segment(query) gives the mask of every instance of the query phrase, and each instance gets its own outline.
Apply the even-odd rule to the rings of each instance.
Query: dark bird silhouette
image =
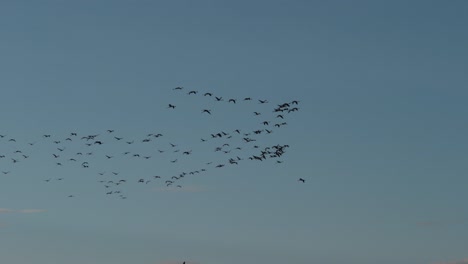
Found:
[[[266,100],[259,100],[258,99],[259,103],[264,104],[264,103],[268,103],[268,101]]]
[[[169,104],[168,107],[169,108],[175,109],[176,106],[171,104]]]
[[[299,178],[298,182],[299,181],[300,181],[304,183],[305,183],[305,180],[303,178]]]
[[[184,88],[182,87],[177,87],[173,88],[173,90],[182,90]]]
[[[262,114],[258,112],[254,112],[254,114],[258,116],[259,115],[260,115]]]
[[[189,93],[188,91],[188,95],[192,94],[196,94],[199,92],[195,91],[190,91]]]
[[[216,97],[215,95],[216,101],[223,101],[222,97]]]
[[[213,94],[208,92],[203,95],[205,96],[213,96],[211,95]]]
[[[243,101],[248,101],[253,100],[249,97],[247,97],[243,99],[245,100]]]
[[[234,99],[229,99],[228,102],[231,102],[235,104],[236,102],[236,100]]]

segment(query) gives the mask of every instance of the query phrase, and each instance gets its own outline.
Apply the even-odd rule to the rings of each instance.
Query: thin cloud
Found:
[[[438,264],[468,264],[468,258],[466,258],[464,259],[452,262],[447,262],[435,263]]]
[[[20,213],[28,213],[26,214],[35,213],[41,213],[47,211],[43,209],[23,209],[18,211]]]

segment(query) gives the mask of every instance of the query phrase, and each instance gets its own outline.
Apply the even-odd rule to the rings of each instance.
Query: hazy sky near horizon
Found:
[[[14,164],[8,159],[0,159],[0,179],[0,262],[11,264],[82,264],[175,264],[184,261],[193,264],[285,263],[304,264],[395,264],[465,263],[468,256],[467,162],[468,70],[468,2],[462,1],[145,1],[102,0],[98,1],[15,1],[0,1],[0,114],[1,126],[0,153],[11,157],[18,148],[31,157]],[[208,161],[220,162],[224,157],[199,141],[215,131],[258,128],[275,105],[300,99],[299,111],[287,116],[287,125],[260,139],[258,144],[286,144],[290,145],[280,164],[269,160],[209,169],[206,173],[184,178],[180,189],[165,188],[163,183],[138,184],[136,180],[144,175],[163,175],[165,180],[175,172],[201,168]],[[92,165],[86,170],[69,162],[57,167],[52,156],[61,145],[71,154],[78,139],[65,145],[65,139],[72,131],[80,135],[99,134],[104,143],[96,156],[87,157]],[[153,155],[148,161],[124,158],[121,154],[129,147],[112,139],[114,135],[137,141],[149,133],[165,134],[151,149],[139,143],[131,151]],[[105,177],[117,169],[128,182],[124,187],[128,200],[106,195],[97,172],[106,171]],[[194,150],[190,156],[158,156],[154,149],[172,150],[168,142],[177,144],[182,151]],[[268,104],[242,102],[227,104],[227,98],[268,99]],[[222,97],[225,102],[202,96],[205,91]],[[54,144],[43,134],[50,134],[63,145]],[[205,107],[213,110],[211,116],[200,113]],[[172,91],[176,86],[184,86],[184,92]],[[187,96],[188,90],[197,90],[200,94]],[[103,154],[116,155],[115,159],[107,160]],[[177,109],[166,109],[169,103],[177,105]],[[262,111],[262,117],[254,116],[252,111]],[[167,162],[177,157],[178,163]]]

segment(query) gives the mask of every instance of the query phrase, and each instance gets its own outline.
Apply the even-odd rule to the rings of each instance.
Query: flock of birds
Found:
[[[83,134],[76,132],[71,132],[65,136],[55,136],[51,134],[41,135],[40,140],[35,142],[26,142],[20,145],[16,138],[0,135],[0,143],[17,144],[23,148],[6,153],[0,153],[0,162],[11,162],[13,168],[30,159],[30,155],[28,151],[39,143],[46,144],[51,152],[43,156],[51,161],[51,165],[58,167],[74,166],[89,171],[96,166],[95,160],[133,159],[145,161],[155,160],[168,162],[177,165],[187,156],[193,155],[192,149],[187,147],[184,148],[173,142],[164,142],[164,135],[159,132],[148,133],[136,138],[128,138],[119,135],[119,131],[109,129],[97,134]],[[260,137],[271,134],[275,131],[287,125],[287,116],[299,110],[299,100],[294,100],[278,104],[272,109],[270,119],[259,121],[259,127],[247,130],[241,129],[215,131],[207,134],[200,139],[200,143],[211,141],[216,145],[213,150],[216,156],[220,158],[221,162],[209,161],[205,162],[196,169],[181,171],[172,175],[152,174],[134,178],[124,175],[119,170],[101,171],[95,171],[98,182],[102,184],[105,194],[115,196],[121,199],[128,199],[122,187],[131,182],[144,185],[159,182],[168,188],[184,188],[182,183],[184,178],[203,173],[213,169],[219,169],[229,166],[238,165],[244,161],[261,162],[272,158],[277,165],[283,163],[283,157],[290,145],[280,144],[262,146],[258,143]],[[230,104],[238,104],[240,100],[233,98],[224,98],[205,91],[203,97],[213,97],[214,102],[226,102]],[[175,87],[174,91],[192,96],[200,93],[195,90],[187,91],[182,87]],[[246,98],[241,101],[248,101],[263,105],[269,105],[268,100]],[[117,146],[118,152],[107,152],[102,148],[107,145]],[[65,180],[64,177],[42,179],[45,183]],[[141,147],[137,147],[145,144],[150,146],[151,152],[140,153]],[[200,109],[200,115],[212,115],[213,109]],[[269,116],[264,112],[259,110],[251,112],[251,116]],[[174,111],[178,105],[168,102],[167,111]],[[1,170],[2,175],[9,175],[11,170]],[[305,183],[305,178],[298,178],[298,182]],[[170,157],[164,157],[166,153],[170,153]],[[75,194],[67,194],[71,199]]]

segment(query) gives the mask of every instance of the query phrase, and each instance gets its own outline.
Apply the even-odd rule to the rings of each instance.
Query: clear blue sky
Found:
[[[0,134],[7,136],[0,140],[1,170],[9,173],[0,175],[0,262],[11,264],[127,264],[174,264],[178,263],[217,264],[261,263],[328,264],[411,264],[462,263],[468,256],[467,162],[468,34],[468,2],[462,1],[112,1],[11,1],[0,2]],[[288,116],[287,125],[259,138],[258,144],[290,144],[281,164],[269,160],[209,169],[205,174],[190,175],[181,180],[183,188],[166,189],[163,182],[178,172],[201,168],[207,162],[225,160],[226,154],[214,152],[215,143],[199,141],[217,131],[250,130],[260,127],[274,105],[299,99],[300,110]],[[213,98],[176,92],[171,89],[177,86],[230,98],[268,99],[269,104],[215,102]],[[66,146],[63,156],[93,148],[94,156],[79,157],[92,163],[88,169],[63,158],[63,166],[57,166],[51,154]],[[128,179],[122,187],[128,200],[107,194],[99,179]],[[63,141],[74,131],[80,136],[99,133],[103,146],[84,147],[81,140]],[[113,135],[139,141],[149,133],[165,134],[147,145],[140,142],[131,146],[113,139]],[[153,156],[150,160],[125,158],[122,153],[127,150]],[[181,151],[193,150],[191,155],[166,154],[171,150],[169,143],[177,144]],[[162,175],[163,179],[145,184],[137,183],[138,178]],[[19,150],[30,156],[13,165],[11,158]],[[203,107],[213,110],[212,116],[201,114]],[[167,109],[168,102],[177,105],[177,109]],[[252,111],[262,111],[262,117],[254,116]],[[43,139],[42,134],[52,134],[52,139]],[[121,172],[118,176],[109,175],[111,171]],[[106,159],[104,154],[114,155],[114,159]],[[297,182],[301,176],[307,183]]]

